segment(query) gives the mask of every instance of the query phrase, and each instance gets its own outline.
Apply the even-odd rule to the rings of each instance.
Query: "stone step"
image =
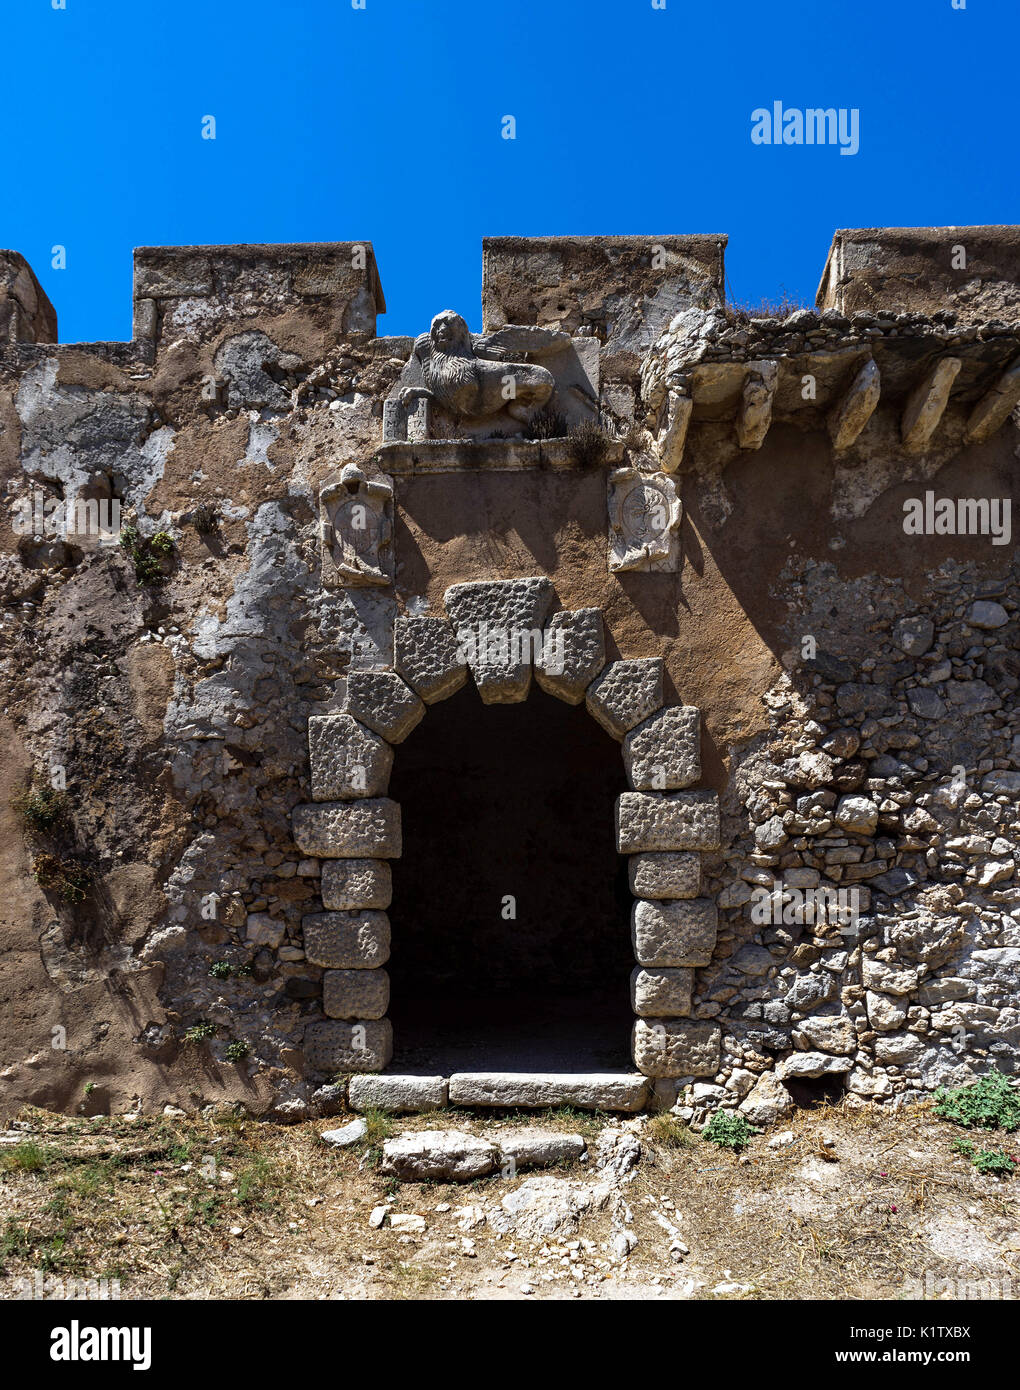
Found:
[[[452,1106],[543,1108],[551,1106],[571,1105],[583,1109],[632,1112],[640,1110],[646,1101],[650,1084],[647,1077],[636,1073],[542,1073],[481,1072],[455,1074],[449,1078],[449,1099]]]
[[[348,1102],[353,1111],[376,1109],[392,1113],[415,1113],[456,1105],[472,1108],[541,1108],[570,1105],[580,1109],[631,1112],[642,1109],[649,1097],[650,1079],[638,1073],[575,1073],[481,1072],[455,1074],[451,1077],[391,1074],[365,1074],[350,1078]]]

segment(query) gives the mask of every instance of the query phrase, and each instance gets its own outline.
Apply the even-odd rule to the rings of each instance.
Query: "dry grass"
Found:
[[[779,296],[774,299],[764,299],[757,301],[740,301],[728,302],[725,307],[726,318],[731,324],[738,325],[747,324],[753,319],[774,319],[781,322],[798,310],[815,307],[791,294],[782,287]]]
[[[239,1119],[70,1119],[37,1111],[23,1111],[24,1135],[0,1148],[0,1296],[10,1297],[17,1278],[119,1278],[123,1298],[253,1298],[458,1299],[516,1297],[529,1279],[537,1297],[732,1297],[775,1299],[897,1299],[911,1277],[1011,1279],[1020,1291],[1020,1185],[982,1176],[951,1145],[960,1132],[919,1107],[894,1112],[840,1107],[797,1113],[789,1124],[796,1142],[773,1150],[763,1134],[739,1157],[702,1141],[667,1116],[653,1117],[640,1128],[646,1158],[624,1191],[638,1241],[626,1261],[612,1257],[608,1213],[583,1220],[585,1279],[570,1278],[568,1236],[545,1243],[497,1237],[486,1223],[471,1231],[475,1249],[466,1254],[455,1210],[469,1203],[492,1208],[508,1188],[500,1177],[462,1185],[399,1185],[377,1173],[378,1149],[389,1130],[456,1127],[489,1134],[525,1120],[519,1114],[482,1117],[454,1112],[412,1117],[369,1116],[369,1135],[357,1150],[331,1151],[317,1137],[342,1119],[282,1127]],[[426,1217],[426,1231],[408,1235],[367,1225],[372,1207],[385,1203]],[[596,1133],[605,1118],[562,1110],[539,1118],[543,1127]],[[690,1253],[680,1265],[670,1260],[667,1233],[658,1214],[677,1228]],[[593,1165],[578,1162],[564,1175],[583,1181]],[[716,1295],[728,1272],[741,1289]]]

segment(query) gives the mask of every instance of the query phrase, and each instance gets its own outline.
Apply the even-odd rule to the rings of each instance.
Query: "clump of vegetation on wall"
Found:
[[[149,537],[142,536],[135,526],[126,526],[121,530],[119,541],[134,563],[136,581],[141,585],[150,585],[163,582],[169,575],[169,563],[174,551],[173,537],[167,531],[158,531]]]
[[[55,893],[66,902],[73,904],[83,901],[90,889],[95,877],[92,867],[80,859],[70,856],[61,856],[45,852],[35,855],[33,862],[33,877],[44,891]]]
[[[547,406],[534,414],[528,424],[525,433],[528,438],[535,441],[562,438],[568,434],[568,428],[565,416],[551,407]]]
[[[609,449],[610,437],[604,428],[595,419],[583,422],[572,429],[569,435],[575,460],[582,468],[596,468],[604,462]]]
[[[66,793],[46,784],[34,784],[11,799],[11,805],[28,832],[34,834],[52,834],[69,824],[68,803]]]

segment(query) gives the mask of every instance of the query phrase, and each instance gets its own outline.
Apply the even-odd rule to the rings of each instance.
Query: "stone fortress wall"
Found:
[[[386,796],[391,763],[428,706],[473,681],[485,702],[520,701],[534,683],[589,712],[620,742],[629,789],[618,802],[618,850],[631,856],[635,1072],[599,1079],[463,1075],[404,1084],[404,1104],[587,1102],[611,1107],[742,1105],[752,1118],[774,1113],[781,1083],[832,1084],[877,1101],[912,1095],[1020,1060],[1020,903],[1016,896],[1020,662],[1012,517],[1020,391],[1020,229],[990,227],[838,231],[812,308],[779,320],[735,313],[724,303],[724,236],[486,239],[480,335],[448,316],[430,338],[376,337],[384,301],[370,244],[140,249],[136,254],[132,343],[56,344],[56,315],[22,257],[0,252],[0,464],[6,492],[0,565],[4,747],[0,1085],[7,1100],[72,1107],[89,1080],[96,1107],[239,1100],[258,1111],[298,1117],[337,1102],[334,1075],[353,1073],[351,1100],[376,1104],[400,1085],[375,1074],[388,1060],[386,953],[399,949],[400,922],[387,920],[389,865],[400,853],[399,807]],[[130,553],[102,536],[20,528],[40,499],[119,504],[140,556],[157,535],[173,540],[158,583],[139,582]],[[32,779],[65,783],[72,821],[59,844],[34,843],[7,802]],[[464,658],[457,634],[482,628],[560,634],[562,661],[526,649]],[[88,892],[77,902],[32,878],[41,851],[89,864]],[[201,1049],[182,1043],[187,1029],[211,1021],[217,1032]]]

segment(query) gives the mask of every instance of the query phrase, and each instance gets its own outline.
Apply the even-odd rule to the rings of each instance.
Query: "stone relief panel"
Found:
[[[416,339],[412,355],[383,409],[383,443],[460,439],[563,437],[577,424],[598,418],[599,400],[598,340],[572,337],[562,331],[510,324],[487,335],[472,335],[463,317],[449,309],[435,316],[429,331]]]
[[[327,482],[320,491],[320,502],[323,587],[331,589],[390,585],[394,572],[392,503],[393,483],[385,474],[370,478],[355,464],[347,464],[338,478]]]
[[[679,570],[682,551],[679,534],[683,510],[673,479],[663,472],[645,472],[632,466],[613,471],[609,480],[609,568],[611,572],[630,571],[674,572]]]

